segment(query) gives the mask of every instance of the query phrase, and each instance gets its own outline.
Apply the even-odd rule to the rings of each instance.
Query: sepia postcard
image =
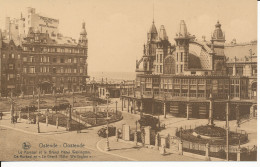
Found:
[[[182,161],[257,161],[257,0],[252,0],[121,0],[54,0],[50,1],[38,0],[0,0],[0,161]]]

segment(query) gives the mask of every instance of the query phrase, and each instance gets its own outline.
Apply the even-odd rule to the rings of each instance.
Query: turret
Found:
[[[158,38],[157,41],[156,53],[156,57],[154,61],[154,72],[157,74],[162,74],[164,70],[164,60],[165,58],[168,54],[168,49],[170,45],[170,41],[169,43],[168,38],[164,25],[161,25]]]
[[[82,25],[82,29],[80,33],[79,44],[86,45],[87,45],[88,40],[87,37],[87,33],[85,27],[85,22],[83,22]]]
[[[164,25],[161,25],[159,35],[159,40],[168,40],[168,35],[167,37],[166,31]]]
[[[189,56],[188,58],[189,52],[189,42],[191,38],[192,40],[192,36],[190,36],[187,30],[186,24],[185,24],[184,20],[181,20],[180,22],[179,31],[180,32],[176,33],[176,37],[174,38],[176,42],[176,59],[175,57],[176,63],[176,70],[175,70],[178,75],[179,72],[179,74],[184,72],[184,70],[187,70],[188,66]]]
[[[215,29],[213,34],[212,37],[212,41],[223,42],[224,44],[225,40],[225,34],[222,32],[221,25],[218,20],[216,26],[215,24]]]
[[[147,35],[147,40],[150,41],[155,41],[156,40],[158,35],[156,27],[154,23],[154,21],[153,21],[150,29]]]

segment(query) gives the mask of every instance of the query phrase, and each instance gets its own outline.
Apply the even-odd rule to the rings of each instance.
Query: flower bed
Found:
[[[222,136],[222,140],[221,138],[218,138],[217,140],[213,138],[202,138],[200,135],[196,136],[193,135],[194,130],[193,129],[189,129],[187,130],[182,130],[181,136],[182,140],[183,140],[187,141],[201,144],[205,144],[209,143],[211,145],[225,145],[226,143],[226,136]],[[243,144],[248,142],[248,138],[246,134],[242,134],[233,132],[229,132],[229,143],[233,145],[238,145],[239,143],[239,137],[240,139],[240,144]],[[180,131],[179,130],[176,134],[179,138],[180,136]]]
[[[226,130],[220,127],[214,126],[210,126],[206,125],[204,126],[200,126],[195,128],[194,131],[195,132],[200,135],[212,137],[222,137],[226,136]]]

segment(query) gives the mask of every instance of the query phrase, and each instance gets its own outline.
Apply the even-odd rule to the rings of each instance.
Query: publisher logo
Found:
[[[27,150],[31,148],[31,144],[28,142],[23,142],[22,144],[22,148],[25,150]]]

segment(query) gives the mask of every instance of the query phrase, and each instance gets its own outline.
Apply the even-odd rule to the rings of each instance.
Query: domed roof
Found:
[[[87,33],[85,27],[85,22],[83,22],[82,25],[82,29],[80,33],[80,35],[87,35]]]
[[[154,22],[153,23],[149,31],[149,33],[157,34],[157,30],[155,25]]]
[[[166,31],[164,25],[161,25],[159,35],[159,39],[162,40],[168,40],[168,35],[167,37]]]
[[[221,23],[220,25],[219,20],[215,26],[215,29],[213,35],[213,39],[224,39],[224,35],[221,28]]]

